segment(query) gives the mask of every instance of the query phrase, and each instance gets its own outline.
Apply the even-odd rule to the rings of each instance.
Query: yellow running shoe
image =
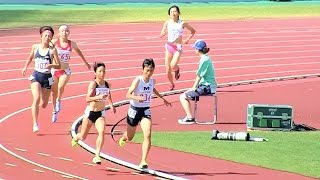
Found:
[[[77,142],[73,137],[71,143],[72,147],[76,146],[78,144],[78,140]]]
[[[101,165],[101,158],[99,156],[95,156],[92,161],[93,163]]]
[[[147,169],[148,167],[148,165],[146,161],[141,161],[140,165],[138,166],[142,169]]]
[[[120,147],[124,147],[126,142],[122,136],[119,140],[119,145]]]

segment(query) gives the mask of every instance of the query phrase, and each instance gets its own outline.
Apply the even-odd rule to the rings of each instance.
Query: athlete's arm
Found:
[[[158,97],[162,99],[167,106],[170,105],[171,107],[171,103],[166,100],[156,89],[155,87],[153,90],[153,93]],[[154,79],[154,87],[156,83]]]
[[[48,65],[47,67],[49,68],[60,69],[61,67],[61,65],[60,60],[58,56],[57,50],[58,49],[54,48],[52,50],[52,57],[53,63]]]
[[[164,22],[166,23],[163,24],[163,27],[161,31],[160,36],[161,38],[167,34],[167,28],[168,20]]]
[[[109,94],[107,98],[108,98],[109,105],[111,109],[113,112],[114,113],[116,113],[116,110],[113,104],[111,93],[110,87],[109,89]]]
[[[83,61],[86,65],[89,71],[91,68],[91,66],[89,65],[82,52],[79,48],[77,44],[76,43],[76,42],[71,41],[72,46],[72,50],[73,48],[82,59]]]
[[[194,28],[188,23],[184,22],[183,27],[187,28],[190,32],[189,36],[182,42],[185,44],[187,44],[192,37],[193,37],[196,32]]]
[[[88,103],[94,101],[101,100],[105,97],[104,96],[103,94],[99,95],[97,95],[93,96],[93,92],[94,94],[96,84],[95,81],[93,81],[89,83],[88,89],[86,97],[86,102]]]
[[[138,101],[143,101],[144,99],[143,97],[139,96],[137,96],[133,95],[133,91],[137,88],[139,82],[139,78],[137,76],[133,81],[130,87],[129,88],[127,93],[126,96],[127,99],[130,99]]]
[[[28,65],[31,63],[34,57],[34,52],[37,46],[37,44],[33,44],[31,50],[31,52],[30,52],[28,57],[25,63],[25,65],[22,69],[21,72],[23,76],[25,76]]]

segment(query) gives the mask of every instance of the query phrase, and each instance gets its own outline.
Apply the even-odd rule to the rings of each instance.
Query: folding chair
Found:
[[[200,96],[195,99],[194,108],[194,117],[197,124],[215,124],[217,120],[217,109],[218,101],[217,96],[214,92],[214,94],[209,94]],[[213,104],[214,102],[213,115],[213,119],[207,120],[203,120],[201,121],[197,119],[197,110],[198,102],[200,98],[201,97],[213,97],[214,101]]]

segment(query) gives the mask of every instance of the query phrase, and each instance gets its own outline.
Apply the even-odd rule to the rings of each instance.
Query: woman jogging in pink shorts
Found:
[[[174,5],[170,7],[168,11],[168,15],[170,16],[170,19],[166,21],[165,22],[161,31],[160,36],[162,37],[166,35],[167,33],[168,37],[168,41],[165,45],[166,52],[165,59],[166,72],[168,79],[170,83],[170,90],[173,90],[175,86],[173,80],[171,72],[174,71],[175,73],[175,78],[177,81],[180,77],[180,70],[178,65],[182,52],[182,44],[187,44],[192,37],[194,36],[195,32],[196,32],[194,28],[186,22],[180,19],[180,11],[179,7]],[[190,31],[190,35],[185,39],[183,41],[182,37],[184,28],[186,28]]]

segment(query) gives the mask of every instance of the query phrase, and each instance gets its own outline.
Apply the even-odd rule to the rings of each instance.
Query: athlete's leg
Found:
[[[135,135],[136,131],[136,126],[134,127],[127,124],[127,130],[123,135],[123,140],[125,141],[129,140],[127,141],[131,141]]]
[[[62,107],[60,107],[62,95],[64,91],[64,89],[67,83],[69,82],[71,75],[64,74],[60,76],[58,84],[58,91],[56,99],[57,103],[59,103],[58,107],[57,108],[59,112],[61,108]]]
[[[174,71],[175,73],[175,79],[179,79],[180,75],[179,68],[178,64],[182,53],[182,51],[176,51],[173,56],[172,59],[172,60],[170,64],[170,66],[173,72]]]
[[[31,90],[33,98],[33,101],[31,106],[32,116],[34,131],[34,132],[39,130],[34,128],[37,127],[37,123],[39,112],[39,107],[41,96],[41,85],[37,82],[32,82],[31,85]]]
[[[95,124],[96,130],[97,128],[98,136],[96,140],[96,156],[99,157],[100,157],[101,148],[102,148],[104,141],[104,134],[106,122],[105,124],[105,119],[104,117],[100,117],[96,120]]]
[[[152,124],[151,119],[145,118],[144,117],[141,121],[141,128],[143,133],[144,139],[142,145],[142,155],[141,162],[146,162],[147,157],[150,149],[151,147],[151,134]]]
[[[171,85],[170,91],[171,90],[174,88],[173,78],[171,73],[172,73],[171,63],[173,56],[168,50],[166,47],[165,62],[165,64],[167,77]]]
[[[41,88],[41,100],[40,105],[42,108],[46,108],[48,104],[50,96],[51,90],[52,89]]]
[[[93,122],[89,120],[88,117],[85,116],[82,121],[81,130],[79,133],[78,132],[75,138],[76,141],[81,140],[85,140],[93,123],[91,123]]]
[[[53,75],[54,79],[54,81],[51,87],[52,94],[52,98],[53,112],[56,112],[55,108],[56,104],[56,100],[58,95],[58,86],[59,78],[57,78],[57,77]]]

